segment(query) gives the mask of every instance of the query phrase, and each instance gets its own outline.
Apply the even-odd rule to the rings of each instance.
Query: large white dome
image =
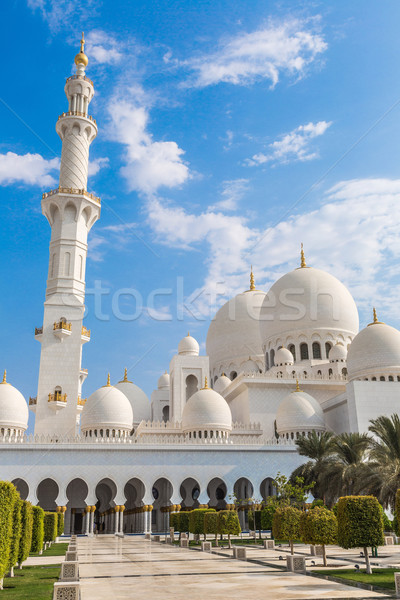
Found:
[[[322,410],[316,400],[305,392],[297,389],[286,396],[279,405],[276,417],[276,428],[279,435],[295,433],[307,433],[313,431],[325,431],[326,427],[324,422]]]
[[[347,356],[347,366],[349,379],[353,379],[370,376],[389,375],[396,375],[400,374],[400,332],[396,329],[383,323],[374,322],[359,332],[351,344]]]
[[[230,431],[232,428],[232,418],[231,411],[225,399],[217,392],[209,388],[203,388],[192,395],[189,399],[184,407],[182,417],[182,428],[184,432],[196,430],[207,430]]]
[[[28,406],[22,394],[14,387],[10,384],[6,382],[6,373],[4,373],[3,381],[0,385],[0,429],[14,429],[26,431],[27,430],[29,414]]]
[[[151,404],[145,392],[139,387],[127,379],[127,373],[125,372],[124,380],[121,381],[114,387],[123,393],[129,401],[133,412],[133,422],[135,425],[139,424],[142,420],[147,421],[151,419]]]
[[[324,271],[310,267],[300,267],[281,277],[271,288],[265,298],[260,314],[260,328],[262,341],[265,346],[268,341],[280,340],[284,343],[302,333],[306,338],[317,331],[323,339],[325,334],[329,334],[335,339],[339,335],[345,339],[348,337],[352,338],[358,331],[359,319],[356,305],[349,291],[338,279]]]
[[[207,335],[206,346],[206,352],[210,359],[210,368],[212,372],[225,372],[229,374],[229,368],[231,364],[238,371],[241,363],[249,357],[258,358],[263,366],[263,362],[259,322],[260,310],[265,296],[264,292],[253,289],[237,295],[221,307],[210,324]]]
[[[116,387],[107,385],[98,389],[89,397],[84,406],[81,417],[81,430],[106,429],[112,429],[126,431],[131,431],[133,424],[133,412],[129,399]]]

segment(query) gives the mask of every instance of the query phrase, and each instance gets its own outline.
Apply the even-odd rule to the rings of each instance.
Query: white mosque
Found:
[[[29,407],[35,414],[35,434],[27,437],[28,404],[20,392],[4,378],[0,388],[0,479],[14,481],[23,497],[46,509],[66,512],[66,531],[91,535],[95,529],[105,533],[163,531],[168,525],[170,514],[184,508],[203,506],[223,507],[237,499],[241,502],[240,519],[245,527],[247,499],[259,501],[273,493],[272,478],[279,472],[289,475],[303,460],[296,451],[295,439],[312,431],[365,432],[370,419],[398,412],[400,383],[400,331],[379,321],[374,309],[373,322],[360,332],[357,306],[347,288],[331,274],[306,265],[303,249],[300,266],[279,279],[266,294],[256,289],[252,272],[249,289],[231,299],[217,313],[208,330],[205,356],[200,355],[198,342],[190,335],[182,338],[165,374],[161,374],[151,399],[125,375],[120,382],[112,386],[109,380],[86,400],[80,395],[88,371],[81,367],[83,345],[90,341],[90,333],[83,324],[87,243],[88,232],[100,216],[100,199],[86,191],[90,145],[98,133],[96,122],[87,112],[95,89],[84,71],[88,63],[83,41],[75,60],[76,74],[67,79],[65,89],[69,109],[58,118],[56,129],[62,141],[62,150],[59,187],[43,195],[42,210],[51,227],[50,252],[43,325],[35,330],[35,337],[42,345],[37,397],[29,399]]]

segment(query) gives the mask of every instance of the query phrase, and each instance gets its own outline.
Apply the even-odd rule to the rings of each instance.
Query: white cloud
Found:
[[[98,157],[100,158],[93,159],[89,161],[88,172],[88,176],[93,176],[97,175],[99,171],[103,168],[108,167],[109,163],[109,161],[108,157]]]
[[[325,203],[315,210],[296,216],[291,216],[274,227],[263,230],[251,228],[243,217],[226,215],[215,212],[207,212],[197,215],[186,212],[181,208],[153,199],[148,203],[148,221],[159,241],[172,247],[198,250],[201,244],[207,243],[207,269],[202,284],[188,297],[192,312],[208,317],[224,299],[244,290],[247,284],[249,265],[253,264],[257,286],[265,290],[284,273],[298,266],[300,242],[304,242],[308,264],[331,272],[347,285],[367,319],[372,305],[379,305],[383,321],[389,314],[389,320],[400,319],[399,293],[400,223],[400,180],[378,179],[359,179],[339,182],[325,194]]]
[[[222,199],[218,202],[209,208],[209,210],[220,210],[231,211],[236,210],[240,201],[244,196],[248,190],[249,179],[240,178],[233,180],[227,180],[222,183],[222,191],[221,193]]]
[[[48,24],[53,33],[57,32],[61,29],[65,30],[68,26],[72,29],[76,30],[76,24],[85,21],[88,17],[93,18],[96,8],[101,5],[101,0],[85,0],[85,2],[76,2],[76,0],[27,0],[27,4],[33,11],[38,10],[42,13],[42,17]]]
[[[149,114],[147,107],[125,100],[114,98],[110,103],[108,109],[112,124],[109,130],[111,138],[125,146],[124,160],[125,164],[121,169],[121,173],[127,181],[130,190],[135,190],[149,194],[153,193],[161,187],[173,188],[182,184],[190,177],[189,168],[183,160],[184,151],[173,141],[154,141],[152,135],[148,132]]]
[[[310,148],[311,142],[314,138],[323,135],[333,122],[320,121],[316,123],[309,122],[308,124],[299,126],[290,132],[283,135],[268,146],[270,152],[254,154],[252,158],[245,161],[245,164],[249,166],[255,166],[269,162],[285,164],[295,161],[307,161],[319,157],[318,152]]]
[[[316,29],[319,18],[306,20],[290,19],[280,22],[271,21],[265,26],[252,33],[243,33],[220,43],[218,50],[210,54],[191,59],[183,63],[196,73],[188,85],[203,87],[223,82],[239,85],[247,85],[261,79],[269,79],[273,88],[283,74],[300,78],[304,76],[309,65],[323,52],[327,49],[327,45],[322,36]]]
[[[90,57],[90,61],[100,64],[116,64],[120,63],[124,56],[124,54],[121,50],[121,43],[114,37],[102,30],[91,30],[86,37],[86,44],[85,49]]]
[[[57,181],[56,176],[59,169],[60,163],[58,158],[48,160],[37,154],[31,154],[19,155],[13,152],[8,152],[5,154],[0,154],[0,185],[9,185],[15,183],[22,183],[28,185],[43,187],[50,187],[56,184]]]

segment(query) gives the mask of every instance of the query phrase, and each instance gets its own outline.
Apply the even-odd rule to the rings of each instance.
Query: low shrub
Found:
[[[10,551],[8,565],[8,569],[12,578],[14,575],[14,568],[18,561],[19,547],[21,535],[21,517],[22,501],[18,495],[15,502],[13,510],[12,521],[12,532],[10,540]]]
[[[231,511],[227,510],[223,510],[218,512],[218,531],[219,533],[228,535],[228,544],[231,549],[231,535],[236,535],[240,534],[241,530],[240,524],[237,512],[234,510]]]
[[[56,540],[57,534],[58,522],[57,513],[53,512],[45,512],[44,517],[44,542],[52,542]]]
[[[31,547],[30,551],[36,553],[42,550],[44,538],[44,512],[42,508],[38,506],[32,506],[33,515],[32,538],[31,543]]]
[[[285,507],[281,507],[276,509],[273,519],[273,534],[275,538],[289,541],[292,555],[294,554],[293,540],[300,538],[300,521],[301,511],[295,507],[289,506]]]
[[[323,551],[323,558],[324,566],[327,566],[326,555],[326,550],[325,546],[328,544],[333,544],[337,542],[337,519],[333,512],[323,507],[316,507],[307,512],[303,512],[300,517],[300,535],[303,542],[307,544],[322,545]]]
[[[218,514],[215,510],[214,512],[207,512],[204,516],[204,530],[205,534],[215,534],[215,546],[217,546],[218,526]]]
[[[8,571],[11,547],[11,541],[13,526],[13,520],[14,506],[19,496],[15,487],[12,483],[5,481],[0,481],[0,589],[2,589],[3,578]]]
[[[62,512],[58,512],[57,515],[57,537],[60,537],[64,532],[64,513]]]
[[[199,508],[201,509],[196,509],[192,510],[189,514],[189,532],[195,534],[201,534],[205,535],[204,522],[205,514],[212,512],[215,512],[215,509],[203,509]]]
[[[32,537],[33,517],[33,512],[31,503],[27,501],[22,501],[21,512],[21,533],[19,545],[18,562],[19,568],[22,568],[22,564],[28,557],[30,552],[31,546]]]

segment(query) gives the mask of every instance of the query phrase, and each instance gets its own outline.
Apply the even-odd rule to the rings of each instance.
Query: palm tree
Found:
[[[330,432],[324,432],[319,435],[314,431],[308,436],[299,437],[296,441],[297,448],[300,455],[305,456],[311,459],[293,471],[290,480],[295,483],[296,477],[303,477],[305,485],[311,485],[314,481],[316,486],[311,490],[314,497],[320,499],[324,499],[324,491],[320,484],[321,477],[323,473],[327,468],[333,450],[334,442],[334,435]]]
[[[394,510],[396,492],[400,487],[400,418],[398,414],[393,414],[391,417],[381,416],[376,419],[371,420],[369,430],[375,437],[371,440],[370,463],[370,472],[366,480],[366,486],[369,492],[377,496],[382,505],[386,508],[390,507]]]
[[[333,453],[326,469],[321,476],[321,485],[324,489],[329,504],[333,503],[339,496],[356,494],[364,491],[366,483],[366,477],[370,475],[370,468],[366,462],[367,452],[370,446],[371,440],[368,434],[352,433],[342,433],[335,438],[333,444]]]

